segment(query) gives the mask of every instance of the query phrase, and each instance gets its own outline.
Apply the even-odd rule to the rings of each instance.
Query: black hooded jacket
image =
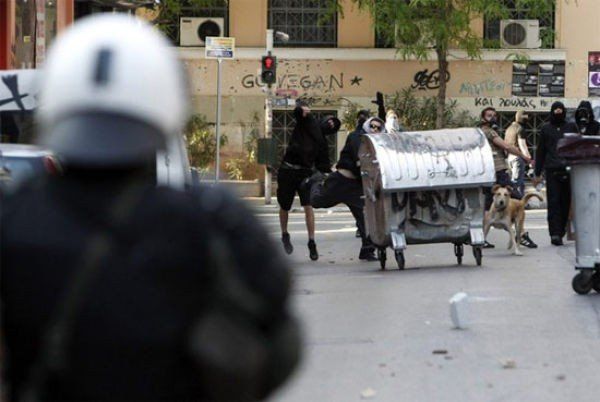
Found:
[[[584,135],[600,135],[600,123],[594,119],[594,114],[592,106],[589,101],[582,101],[579,105],[575,114],[575,123],[579,130],[577,131]],[[581,118],[587,115],[588,120],[587,124],[581,121]]]
[[[564,169],[566,166],[564,159],[560,157],[557,152],[557,143],[563,137],[565,133],[574,133],[578,132],[577,126],[573,123],[566,121],[566,109],[563,103],[559,102],[554,102],[551,107],[550,121],[544,124],[540,131],[539,142],[536,153],[535,164],[535,175],[539,176],[543,169]],[[563,108],[563,118],[559,119],[554,115],[554,111],[558,108]]]
[[[291,138],[289,142],[287,150],[283,158],[283,162],[309,169],[315,168],[322,172],[327,173],[331,171],[331,163],[328,156],[327,149],[327,143],[323,134],[319,123],[311,112],[307,116],[303,116],[303,111],[301,107],[294,108],[294,116],[296,120],[296,125],[293,130]]]
[[[358,153],[361,142],[361,137],[365,132],[363,128],[363,122],[359,121],[355,130],[347,136],[346,142],[340,154],[340,158],[336,165],[337,169],[345,169],[351,171],[355,177],[360,178],[360,167],[358,163]]]

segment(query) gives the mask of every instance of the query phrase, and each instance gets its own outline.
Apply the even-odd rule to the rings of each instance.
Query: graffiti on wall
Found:
[[[18,74],[9,74],[1,76],[1,80],[7,90],[7,97],[0,99],[0,109],[5,105],[7,105],[6,108],[9,109],[8,105],[14,102],[20,111],[26,109],[22,101],[23,97],[24,98],[30,95],[27,93],[21,94],[19,91]],[[0,89],[0,94],[4,93]]]
[[[309,96],[308,94],[304,94],[299,97],[304,101],[311,107],[339,107],[346,106],[352,103],[351,101],[343,97],[331,97]]]
[[[333,92],[339,89],[343,89],[346,83],[344,73],[334,74],[322,75],[280,74],[277,79],[277,87],[283,89],[314,90],[329,92]],[[259,76],[255,74],[247,74],[241,78],[241,84],[244,88],[249,89],[255,88],[263,86]],[[356,76],[351,80],[351,85],[360,85],[361,77]]]
[[[477,97],[473,99],[473,106],[482,108],[487,107],[516,109],[537,110],[546,110],[550,108],[552,101],[551,99],[546,99],[522,97],[517,97],[505,98],[501,97],[497,98],[485,97]]]
[[[472,96],[480,96],[488,93],[495,92],[503,92],[507,88],[508,84],[505,82],[498,81],[491,79],[487,79],[477,82],[463,82],[460,87],[460,94]]]
[[[441,78],[440,73],[437,69],[431,72],[427,69],[419,71],[415,74],[413,81],[415,82],[411,86],[411,88],[421,90],[432,90],[440,88]],[[449,82],[451,77],[450,73],[448,70],[445,75],[445,82]]]

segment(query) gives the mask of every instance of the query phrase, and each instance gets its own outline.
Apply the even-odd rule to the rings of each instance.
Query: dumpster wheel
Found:
[[[476,261],[477,266],[481,266],[482,264],[482,247],[480,246],[474,246],[473,249],[473,254]]]
[[[404,252],[401,250],[395,250],[395,257],[398,267],[400,270],[404,270],[405,268],[405,261]]]
[[[385,248],[378,248],[377,251],[377,256],[380,263],[380,266],[381,270],[385,270],[386,268],[387,253]]]
[[[592,288],[598,293],[600,293],[600,272],[597,271],[593,274],[592,279]]]
[[[581,295],[588,294],[592,290],[594,281],[593,282],[592,276],[584,274],[583,272],[580,272],[576,275],[575,275],[572,281],[572,287],[575,292]]]
[[[454,244],[454,252],[457,259],[457,263],[458,265],[462,265],[462,263],[464,252],[464,246],[461,244]]]

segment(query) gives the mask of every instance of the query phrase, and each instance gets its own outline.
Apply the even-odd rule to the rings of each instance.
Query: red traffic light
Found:
[[[274,63],[274,61],[272,57],[265,57],[263,61],[265,69],[271,69]]]
[[[269,54],[264,56],[263,56],[261,61],[262,65],[261,77],[264,84],[271,85],[276,82],[276,74],[277,60],[275,56]]]

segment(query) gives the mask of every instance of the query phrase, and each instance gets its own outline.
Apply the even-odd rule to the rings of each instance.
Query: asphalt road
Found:
[[[379,401],[598,401],[600,378],[600,295],[577,296],[572,290],[570,283],[573,276],[574,243],[559,248],[549,245],[544,210],[528,212],[526,227],[540,247],[535,250],[524,249],[525,257],[512,256],[506,249],[507,233],[493,230],[489,236],[498,248],[484,251],[483,267],[477,267],[468,247],[463,266],[456,266],[452,244],[409,246],[406,255],[406,270],[400,272],[388,261],[389,271],[381,272],[378,263],[358,262],[359,239],[354,238],[354,224],[350,213],[319,213],[317,219],[319,262],[309,261],[302,213],[292,213],[289,229],[296,249],[291,257],[295,279],[294,304],[303,321],[306,341],[304,360],[296,375],[272,399],[289,402],[374,400]],[[469,295],[469,328],[462,330],[452,329],[448,299],[461,290]],[[274,209],[265,209],[256,211],[277,242],[279,237],[278,221]]]

